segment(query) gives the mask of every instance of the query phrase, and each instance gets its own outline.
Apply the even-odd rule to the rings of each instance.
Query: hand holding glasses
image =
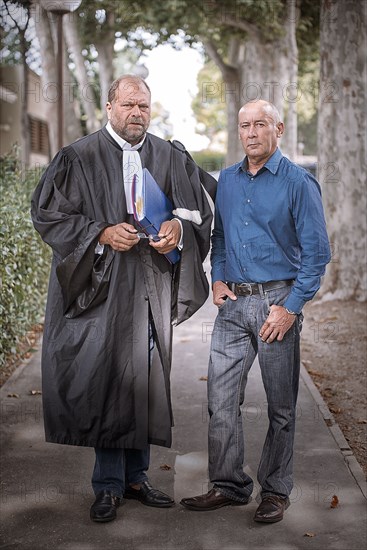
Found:
[[[146,235],[145,233],[141,232],[135,232],[131,231],[126,228],[125,229],[128,233],[136,235],[139,239],[147,239],[154,242],[160,242],[160,240],[166,237],[165,235],[161,236],[157,235]]]

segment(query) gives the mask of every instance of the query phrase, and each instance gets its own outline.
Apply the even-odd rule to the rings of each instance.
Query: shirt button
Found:
[[[251,176],[250,181],[253,181],[255,179],[252,177]]]
[[[244,243],[243,248],[246,248],[247,245],[245,244]]]
[[[248,222],[245,222],[245,225],[248,226]]]
[[[247,203],[250,203],[252,201],[249,199],[247,199]]]

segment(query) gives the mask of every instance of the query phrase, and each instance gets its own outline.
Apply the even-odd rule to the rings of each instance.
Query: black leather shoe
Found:
[[[95,501],[91,507],[90,512],[90,517],[92,521],[99,522],[108,522],[114,520],[116,517],[116,510],[120,503],[120,498],[114,495],[108,490],[102,490],[96,497]]]
[[[249,500],[243,502],[234,500],[227,497],[218,491],[217,489],[213,488],[206,494],[190,498],[185,498],[181,500],[180,504],[187,508],[191,510],[200,511],[208,511],[217,509],[226,506],[239,506],[243,505],[248,504]]]
[[[290,502],[288,498],[279,496],[280,495],[268,495],[263,498],[261,503],[257,509],[254,518],[254,520],[258,522],[273,523],[277,522],[282,520],[284,515],[285,510],[290,506]]]
[[[130,486],[125,490],[124,498],[129,499],[134,499],[139,501],[143,504],[149,506],[164,508],[170,507],[174,505],[174,500],[170,497],[164,493],[158,490],[153,488],[148,481],[144,481],[139,484],[141,485],[140,489],[135,489]]]

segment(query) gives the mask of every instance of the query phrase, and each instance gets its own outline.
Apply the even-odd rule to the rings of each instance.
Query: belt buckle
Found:
[[[252,285],[249,283],[241,283],[236,286],[241,290],[242,289],[247,290],[249,294],[247,295],[251,296],[253,294]]]

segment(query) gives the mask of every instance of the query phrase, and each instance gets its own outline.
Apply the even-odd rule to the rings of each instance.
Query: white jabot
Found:
[[[127,210],[128,214],[133,214],[132,185],[134,175],[136,174],[139,182],[142,182],[142,168],[141,159],[138,151],[142,145],[145,139],[145,135],[139,143],[133,146],[118,135],[113,129],[109,121],[106,126],[106,129],[113,138],[120,146],[124,152],[123,157],[123,176]]]
[[[112,128],[112,127],[109,121],[106,126],[106,129],[113,138],[120,146],[124,150],[123,161],[123,174],[125,194],[126,198],[127,210],[128,213],[133,214],[132,192],[131,189],[134,174],[137,174],[138,180],[142,182],[142,168],[141,159],[138,151],[144,142],[145,136],[143,138],[139,143],[133,146],[120,137]],[[177,249],[182,250],[183,246],[183,225],[180,219],[175,218],[179,223],[181,227],[181,237],[180,242]],[[102,254],[105,246],[98,243],[95,249],[95,254]]]

